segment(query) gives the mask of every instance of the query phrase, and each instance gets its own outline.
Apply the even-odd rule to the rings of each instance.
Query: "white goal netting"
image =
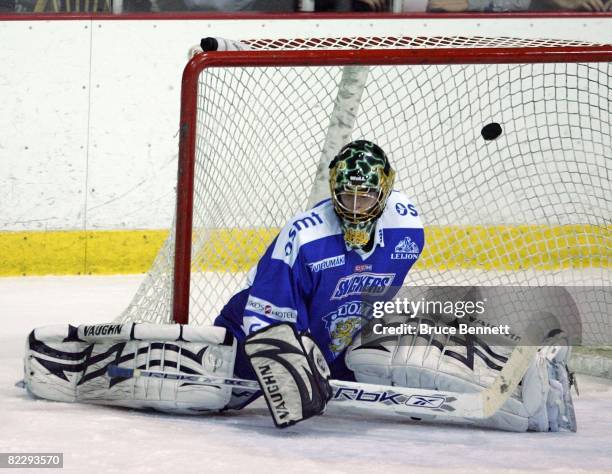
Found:
[[[539,41],[508,38],[455,38],[361,38],[246,41],[256,54],[260,50],[276,49],[278,55],[299,50],[308,51],[308,65],[295,65],[217,66],[203,69],[198,76],[196,123],[189,124],[196,133],[193,223],[189,321],[196,324],[209,324],[232,294],[244,287],[246,273],[291,216],[325,195],[325,165],[344,142],[360,138],[370,139],[384,148],[397,172],[396,187],[406,193],[418,204],[426,229],[426,249],[405,283],[409,285],[549,285],[605,287],[584,306],[584,340],[594,344],[612,343],[610,272],[612,249],[612,199],[610,182],[612,155],[611,99],[612,55],[588,55],[593,46],[575,42]],[[175,231],[171,233],[135,298],[120,319],[172,322]],[[426,50],[430,62],[436,63],[436,50],[456,49],[458,60],[444,59],[447,64],[394,64],[360,65],[360,50]],[[488,63],[466,64],[460,51],[499,49],[503,64]],[[559,46],[585,52],[581,60],[545,62]],[[329,65],[329,50],[356,50],[352,66]]]

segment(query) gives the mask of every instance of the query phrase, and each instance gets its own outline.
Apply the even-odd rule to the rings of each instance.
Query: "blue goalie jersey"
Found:
[[[393,297],[403,282],[408,272],[421,253],[424,245],[424,232],[417,208],[404,194],[395,191],[390,194],[385,210],[376,225],[374,246],[369,252],[347,249],[338,218],[329,199],[291,219],[271,244],[256,266],[249,273],[247,287],[233,296],[215,320],[215,324],[229,329],[239,341],[243,341],[247,335],[265,326],[284,322],[294,324],[299,332],[309,331],[326,357],[334,377],[341,378],[346,369],[340,356],[363,325],[365,314],[372,313],[362,306],[376,300],[387,300]],[[236,363],[236,374],[248,377],[250,370],[244,367],[244,355],[239,352]]]

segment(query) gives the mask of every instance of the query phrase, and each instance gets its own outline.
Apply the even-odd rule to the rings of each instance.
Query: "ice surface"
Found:
[[[579,433],[509,433],[461,427],[419,424],[397,417],[351,411],[331,405],[325,415],[284,430],[275,429],[262,401],[242,411],[212,416],[186,417],[161,415],[114,408],[33,400],[13,384],[22,377],[22,360],[25,338],[32,328],[45,324],[100,322],[110,321],[124,308],[137,288],[142,276],[115,276],[107,277],[0,278],[0,452],[64,452],[64,472],[87,473],[142,473],[165,472],[196,473],[227,472],[272,473],[281,472],[368,473],[449,471],[482,472],[515,470],[573,472],[580,470],[612,472],[612,382],[583,376],[579,378],[580,397],[576,399]]]

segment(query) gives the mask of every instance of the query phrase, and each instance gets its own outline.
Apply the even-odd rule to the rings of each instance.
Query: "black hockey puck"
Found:
[[[218,42],[215,38],[211,37],[207,37],[201,39],[200,45],[203,51],[217,51],[218,49]]]
[[[502,128],[500,124],[495,122],[493,122],[484,126],[481,131],[481,135],[485,140],[490,141],[495,139],[499,137],[502,133]]]

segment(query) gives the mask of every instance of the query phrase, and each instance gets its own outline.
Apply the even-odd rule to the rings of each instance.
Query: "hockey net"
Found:
[[[396,185],[417,203],[425,225],[426,248],[404,284],[408,285],[548,285],[608,287],[587,303],[583,340],[606,345],[612,338],[610,309],[611,221],[610,164],[612,160],[611,109],[612,46],[576,42],[503,38],[407,38],[275,39],[244,41],[252,50],[197,54],[187,65],[183,78],[177,215],[168,238],[132,302],[119,319],[137,321],[211,323],[232,294],[244,287],[246,274],[290,217],[327,196],[326,169],[329,160],[345,142],[360,138],[373,140],[387,152],[397,172]]]

